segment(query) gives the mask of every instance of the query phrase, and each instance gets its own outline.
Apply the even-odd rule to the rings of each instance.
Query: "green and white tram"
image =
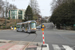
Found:
[[[31,32],[36,32],[36,21],[34,20],[30,20],[32,21],[21,22],[23,23],[17,23],[17,31],[22,31],[30,33]]]

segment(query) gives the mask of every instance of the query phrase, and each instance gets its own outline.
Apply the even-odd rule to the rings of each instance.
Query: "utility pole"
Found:
[[[15,9],[14,8],[14,4],[15,0],[11,0],[13,1],[13,10],[16,11]],[[16,22],[17,24],[17,14],[15,14]],[[17,13],[18,12],[16,12],[16,13]]]
[[[5,13],[5,27],[7,28],[6,24],[7,26],[7,0],[6,0],[6,4]]]

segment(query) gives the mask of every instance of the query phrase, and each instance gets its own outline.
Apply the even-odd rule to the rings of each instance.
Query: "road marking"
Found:
[[[60,46],[56,44],[52,44],[53,49],[56,50],[64,50],[62,49],[67,50],[75,50],[73,48],[67,45],[61,45],[61,48]]]
[[[32,46],[28,46],[28,48],[36,48],[38,46],[30,45]]]
[[[61,48],[56,44],[54,44],[52,45],[54,50],[61,50]]]
[[[72,50],[74,49],[66,45],[61,45],[67,50]]]

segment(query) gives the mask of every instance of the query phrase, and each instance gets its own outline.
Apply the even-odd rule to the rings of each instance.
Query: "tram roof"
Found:
[[[21,24],[25,23],[36,22],[35,20],[31,20],[29,21],[18,23],[16,24]]]
[[[21,23],[16,23],[19,24],[23,24]]]
[[[35,20],[29,20],[31,21],[21,22],[24,23],[36,22]]]

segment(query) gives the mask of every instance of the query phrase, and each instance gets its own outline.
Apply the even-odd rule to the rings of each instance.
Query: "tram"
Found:
[[[19,32],[17,31],[22,31],[30,33],[31,32],[36,32],[36,21],[34,20],[30,20],[32,21],[20,22],[22,23],[17,23],[16,27],[17,27],[16,31]]]

